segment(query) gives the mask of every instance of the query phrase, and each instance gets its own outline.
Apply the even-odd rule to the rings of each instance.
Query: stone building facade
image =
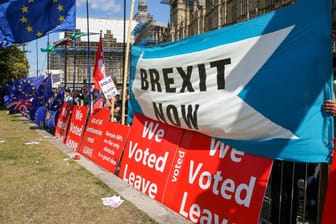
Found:
[[[174,41],[199,34],[226,26],[255,17],[296,2],[295,0],[162,0],[161,2],[170,5],[170,28],[169,35],[166,39],[170,41]]]

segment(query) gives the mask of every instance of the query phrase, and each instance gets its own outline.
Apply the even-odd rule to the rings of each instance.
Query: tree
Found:
[[[23,51],[19,48],[15,46],[12,46],[4,48],[0,48],[0,86],[2,86],[9,80],[13,78],[18,79],[29,76],[28,75],[29,67],[29,63]]]

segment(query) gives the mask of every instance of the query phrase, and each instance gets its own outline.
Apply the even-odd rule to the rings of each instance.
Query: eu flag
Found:
[[[0,4],[0,46],[8,46],[17,43],[22,43],[37,39],[51,32],[59,32],[63,31],[74,30],[76,26],[75,23],[76,11],[75,4],[75,0],[10,0]]]
[[[43,82],[44,78],[43,76],[37,76],[39,77],[34,77],[22,78],[16,81],[15,86],[15,94],[18,98],[19,99],[33,99],[36,94],[36,92],[42,82]]]
[[[44,78],[44,79],[36,88],[35,94],[32,100],[32,107],[29,111],[31,120],[35,120],[35,113],[39,107],[44,106],[45,106],[51,96],[53,95],[52,86],[51,76],[50,75]]]
[[[36,108],[40,106],[44,106],[48,101],[51,96],[53,95],[52,86],[51,76],[49,75],[42,81],[38,87],[33,100],[33,107]]]

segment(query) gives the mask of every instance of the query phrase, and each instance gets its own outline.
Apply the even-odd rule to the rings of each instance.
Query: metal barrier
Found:
[[[265,196],[259,222],[261,224],[320,224],[323,209],[324,199],[327,187],[329,166],[325,163],[304,163],[281,161],[276,161],[275,159]]]

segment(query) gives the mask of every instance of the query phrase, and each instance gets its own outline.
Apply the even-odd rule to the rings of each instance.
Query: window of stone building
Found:
[[[266,0],[266,7],[272,6],[274,4],[274,0]]]
[[[240,13],[241,15],[246,14],[247,4],[247,0],[242,0],[241,3]]]
[[[207,12],[209,10],[211,10],[212,6],[213,5],[212,0],[206,0],[206,8]]]
[[[226,14],[225,16],[225,11],[226,5],[222,4],[223,5],[219,6],[219,25],[220,27],[224,26],[226,22],[225,18]]]
[[[250,12],[254,10],[256,8],[256,4],[258,4],[254,1],[256,0],[248,0],[248,9]]]

